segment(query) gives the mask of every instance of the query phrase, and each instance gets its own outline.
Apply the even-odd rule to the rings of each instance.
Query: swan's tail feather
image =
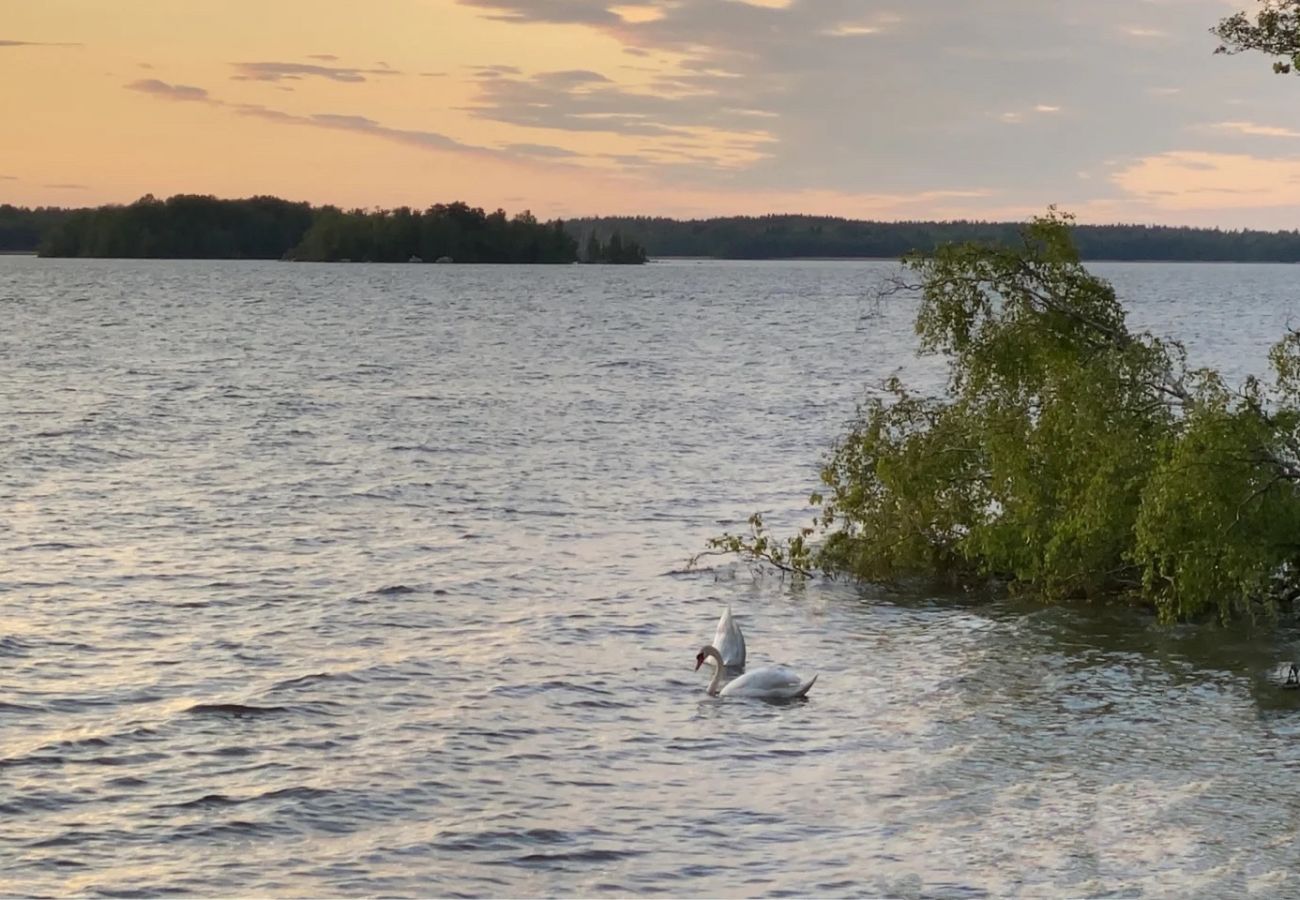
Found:
[[[800,698],[805,697],[816,681],[819,673],[815,673],[806,683],[800,686],[794,695],[794,697]]]

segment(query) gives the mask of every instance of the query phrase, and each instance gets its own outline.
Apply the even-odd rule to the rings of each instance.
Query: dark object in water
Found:
[[[1285,689],[1300,689],[1300,667],[1293,663],[1289,668],[1286,680],[1282,686]]]

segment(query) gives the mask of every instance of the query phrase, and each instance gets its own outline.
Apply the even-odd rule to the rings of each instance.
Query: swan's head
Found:
[[[698,671],[711,651],[715,652],[711,646],[704,646],[696,656],[696,661],[695,670]]]

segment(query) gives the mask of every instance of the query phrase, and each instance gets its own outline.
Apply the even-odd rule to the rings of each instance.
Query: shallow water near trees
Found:
[[[909,305],[871,303],[886,263],[664,263],[636,269],[336,266],[201,262],[49,261],[5,257],[0,265],[0,735],[0,890],[16,894],[503,895],[776,895],[1027,896],[1127,893],[1282,896],[1300,890],[1294,809],[1300,802],[1300,694],[1279,688],[1300,637],[1293,628],[1162,626],[1141,612],[787,581],[730,564],[685,573],[685,559],[759,509],[776,531],[802,523],[821,456],[869,385],[899,370],[914,384],[942,385],[937,361],[914,359]],[[1095,265],[1115,282],[1137,325],[1187,340],[1191,357],[1237,377],[1263,368],[1266,348],[1300,312],[1294,266]],[[693,658],[728,602],[745,630],[751,667],[775,661],[821,675],[807,702],[780,706],[707,697]]]

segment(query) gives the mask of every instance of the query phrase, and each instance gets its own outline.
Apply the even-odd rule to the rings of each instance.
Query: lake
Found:
[[[1134,612],[934,596],[822,582],[796,584],[719,559],[702,572],[684,568],[706,540],[763,510],[778,531],[804,523],[822,455],[871,386],[894,372],[931,389],[943,384],[939,361],[916,358],[909,301],[874,304],[875,287],[894,267],[882,262],[665,262],[642,267],[317,266],[235,262],[57,261],[0,257],[0,895],[540,896],[547,895],[1276,896],[1300,894],[1300,697],[1277,688],[1283,662],[1300,654],[1295,630],[1165,628]],[[1131,306],[1133,323],[1186,341],[1193,362],[1222,366],[1233,379],[1262,369],[1268,345],[1300,317],[1300,268],[1292,266],[1097,264]],[[785,706],[707,697],[693,658],[728,603],[746,632],[751,666],[774,660],[820,676],[807,702]]]

